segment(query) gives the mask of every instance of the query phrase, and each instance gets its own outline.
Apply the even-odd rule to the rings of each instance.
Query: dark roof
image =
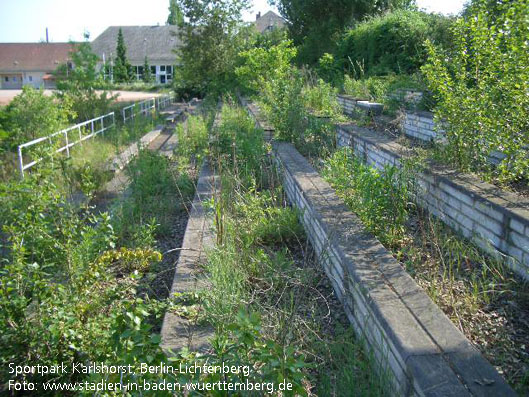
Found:
[[[286,24],[285,20],[274,12],[273,11],[269,11],[263,15],[258,17],[255,22],[256,29],[261,33],[267,30],[284,27]]]
[[[146,55],[150,62],[158,61],[174,63],[176,59],[176,55],[173,51],[181,43],[177,34],[178,29],[176,26],[168,25],[163,26],[113,26],[109,27],[91,43],[93,51],[103,60],[103,53],[106,60],[116,57],[117,40],[119,29],[122,29],[125,44],[127,51],[127,57],[131,63],[138,64],[143,64]]]
[[[0,71],[43,71],[50,72],[55,70],[61,64],[71,59],[70,54],[74,47],[73,43],[0,43]]]

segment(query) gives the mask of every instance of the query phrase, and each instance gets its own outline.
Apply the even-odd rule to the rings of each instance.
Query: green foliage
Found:
[[[257,181],[261,182],[265,157],[267,149],[264,143],[262,130],[256,128],[255,123],[244,110],[238,107],[224,106],[221,113],[221,123],[213,128],[211,134],[212,142],[210,146],[211,156],[218,162],[222,162],[222,166],[228,168],[238,175],[236,176],[245,182],[252,181]]]
[[[148,61],[147,56],[145,56],[143,70],[143,81],[147,84],[152,83],[154,79],[154,76],[152,75],[151,68]]]
[[[438,102],[435,110],[438,122],[444,121],[448,143],[442,157],[464,169],[489,170],[488,157],[494,150],[502,153],[506,156],[494,172],[503,181],[515,181],[528,178],[529,160],[527,153],[529,121],[528,113],[529,103],[529,73],[528,28],[529,1],[522,1],[499,3],[494,12],[488,8],[488,1],[474,1],[468,17],[459,19],[452,30],[455,40],[452,50],[446,51],[436,49],[430,42],[428,49],[430,58],[423,70]]]
[[[141,277],[141,272],[160,259],[160,254],[150,249],[138,250],[116,249],[116,238],[108,214],[93,216],[84,208],[77,208],[67,201],[59,188],[54,184],[50,170],[42,168],[40,173],[34,172],[23,180],[0,184],[0,220],[3,226],[3,258],[0,264],[0,332],[2,336],[0,354],[1,369],[0,376],[3,380],[10,378],[7,363],[11,362],[17,365],[52,365],[63,362],[66,366],[85,361],[115,363],[124,359],[126,351],[134,351],[135,360],[145,360],[139,353],[160,358],[158,344],[143,345],[140,340],[151,338],[152,330],[147,325],[146,318],[152,315],[155,308],[150,302],[139,302],[134,299],[135,289]],[[29,374],[26,381],[72,381],[87,380],[86,376],[69,373],[56,375]],[[130,317],[134,313],[133,321],[122,322],[122,316]]]
[[[394,167],[386,167],[382,172],[364,164],[361,160],[357,159],[349,148],[344,148],[336,152],[327,160],[322,174],[336,190],[338,194],[359,217],[366,226],[370,230],[384,243],[392,245],[399,241],[403,235],[409,211],[409,202],[408,198],[411,180],[406,171],[401,171]]]
[[[391,73],[408,74],[416,72],[426,61],[427,53],[424,43],[427,38],[438,45],[448,45],[450,39],[447,31],[451,20],[442,16],[416,11],[398,10],[393,12],[372,18],[358,24],[347,32],[339,43],[336,52],[337,67],[358,78],[368,75],[383,75]]]
[[[169,11],[168,20],[165,22],[169,25],[183,26],[182,25],[184,21],[184,16],[176,0],[170,0]]]
[[[126,56],[126,47],[124,41],[122,29],[120,27],[118,34],[117,43],[115,64],[113,68],[113,77],[114,81],[118,83],[123,82],[128,82],[132,80],[132,67]]]
[[[290,37],[294,40],[294,44],[299,47],[299,63],[314,65],[324,53],[333,51],[335,38],[347,26],[363,19],[368,16],[382,13],[388,10],[410,7],[414,2],[409,0],[346,1],[340,0],[320,0],[307,2],[303,0],[276,0],[270,2],[277,6],[282,16],[289,22],[288,26]]]
[[[223,0],[219,1],[197,0],[178,0],[177,3],[187,19],[179,30],[179,34],[183,44],[178,50],[178,54],[181,65],[180,69],[181,79],[185,85],[203,93],[215,91],[220,92],[229,87],[233,87],[236,56],[243,44],[247,29],[243,29],[241,13],[248,8],[248,0]]]
[[[343,396],[350,395],[353,388],[354,396],[371,397],[387,396],[391,395],[388,386],[390,384],[389,371],[385,373],[374,367],[375,357],[371,354],[367,360],[363,349],[365,346],[357,341],[352,329],[338,330],[333,340],[321,347],[321,354],[328,356],[330,364],[330,370],[320,374],[317,380],[315,394],[319,396]],[[373,376],[374,373],[379,373],[382,372],[381,376]]]
[[[179,157],[179,161],[183,165],[189,164],[190,162],[200,166],[204,157],[207,153],[209,133],[206,123],[203,117],[199,116],[190,115],[184,124],[177,124],[176,131],[179,143],[176,149],[176,153]]]
[[[335,85],[341,85],[342,76],[342,72],[337,66],[333,55],[329,53],[324,53],[318,61],[318,64],[316,68],[318,75],[327,81]]]
[[[111,97],[105,92],[97,93],[95,89],[103,83],[101,74],[97,71],[98,57],[92,50],[89,43],[85,42],[77,44],[75,50],[72,54],[72,62],[74,66],[71,70],[67,65],[62,65],[56,70],[57,79],[57,87],[59,91],[58,97],[65,103],[71,102],[78,121],[84,121],[108,113],[110,105],[115,98]]]
[[[127,166],[126,172],[130,180],[130,198],[116,208],[116,212],[118,221],[115,226],[120,241],[135,240],[134,235],[139,227],[152,227],[160,235],[167,233],[170,229],[173,218],[176,213],[185,209],[185,205],[191,198],[194,192],[193,180],[185,173],[180,173],[170,167],[169,160],[161,154],[142,149],[137,157]]]
[[[76,113],[72,109],[72,104],[69,98],[58,103],[56,98],[45,95],[43,90],[36,90],[30,86],[24,86],[21,94],[17,95],[7,107],[3,113],[2,129],[5,131],[2,141],[2,147],[10,149],[17,145],[39,137],[46,136],[60,130],[68,125],[70,120],[75,117]]]
[[[242,60],[242,65],[235,70],[237,76],[242,87],[251,93],[259,93],[266,82],[277,82],[286,78],[291,70],[291,62],[296,54],[296,49],[292,47],[292,41],[281,41],[279,44],[268,47],[257,47],[238,53]]]

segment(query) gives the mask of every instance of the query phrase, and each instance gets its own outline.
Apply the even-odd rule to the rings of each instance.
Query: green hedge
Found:
[[[357,78],[367,75],[383,75],[393,73],[403,73],[410,74],[416,72],[425,63],[427,55],[424,43],[426,39],[443,46],[447,46],[450,41],[449,29],[452,19],[444,16],[415,11],[398,10],[384,15],[372,18],[357,25],[345,33],[341,41],[339,42],[335,59],[338,67]]]

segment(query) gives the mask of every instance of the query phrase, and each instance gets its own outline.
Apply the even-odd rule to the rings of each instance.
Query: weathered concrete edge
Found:
[[[203,285],[197,274],[198,267],[206,262],[206,250],[213,247],[215,243],[213,227],[211,219],[206,212],[203,203],[212,198],[217,190],[218,178],[206,160],[201,169],[194,198],[185,233],[171,288],[171,295],[178,293],[187,293],[199,290]],[[210,327],[196,324],[174,313],[167,311],[164,317],[161,332],[161,346],[168,354],[186,347],[194,351],[204,351],[208,349],[210,340],[213,336],[213,331]]]
[[[385,250],[376,239],[365,232],[359,220],[347,210],[329,186],[297,151],[291,145],[275,143],[274,152],[284,174],[285,187],[290,201],[304,211],[302,221],[314,247],[320,256],[333,257],[334,267],[324,264],[338,296],[343,302],[351,322],[366,338],[373,349],[382,353],[377,356],[390,361],[393,354],[396,361],[388,363],[398,381],[400,394],[437,395],[516,395],[497,372],[466,339],[393,258]],[[493,380],[493,385],[483,386],[478,383],[484,379]],[[324,241],[317,235],[316,228],[324,232]],[[344,224],[352,227],[355,233],[344,229]],[[336,213],[337,204],[341,213]],[[385,347],[375,345],[384,343]],[[336,270],[336,262],[340,268]]]

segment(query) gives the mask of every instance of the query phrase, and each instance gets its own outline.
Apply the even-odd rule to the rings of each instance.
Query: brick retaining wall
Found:
[[[418,203],[434,215],[473,241],[487,252],[501,255],[507,264],[523,277],[529,280],[529,199],[507,192],[487,183],[480,181],[476,178],[444,167],[432,166],[417,175],[419,188]],[[337,125],[337,145],[342,147],[347,146],[353,147],[354,152],[367,163],[379,169],[387,165],[400,166],[402,159],[411,156],[410,151],[392,140],[373,131],[350,124]]]
[[[333,189],[319,175],[291,144],[274,143],[274,154],[279,167],[282,171],[284,188],[291,203],[302,211],[301,220],[308,236],[358,336],[364,339],[379,363],[379,368],[388,372],[393,383],[393,393],[397,395],[456,396],[472,395],[481,396],[499,395],[506,396],[515,395],[512,390],[497,372],[468,341],[390,254],[371,234],[367,233],[361,222],[336,195]]]
[[[427,142],[431,142],[443,139],[445,132],[441,129],[436,131],[436,126],[433,118],[433,114],[429,112],[417,111],[419,112],[406,112],[402,125],[402,130],[405,135],[412,138]]]

